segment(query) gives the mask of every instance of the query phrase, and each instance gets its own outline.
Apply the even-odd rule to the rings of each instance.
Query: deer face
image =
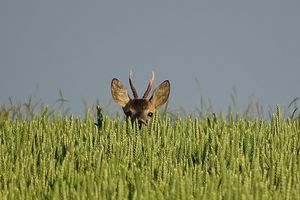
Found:
[[[135,98],[131,99],[125,87],[119,80],[114,78],[111,83],[111,89],[112,97],[115,102],[122,107],[124,112],[126,116],[131,118],[132,122],[137,120],[140,128],[142,124],[146,124],[152,118],[153,114],[159,106],[163,105],[168,99],[170,91],[170,84],[168,80],[166,80],[159,85],[154,91],[152,96],[148,100],[147,98],[151,90],[153,84],[154,78],[154,72],[152,72],[152,77],[144,94],[142,98],[139,98],[131,77],[131,71],[129,77],[129,81],[131,89]]]

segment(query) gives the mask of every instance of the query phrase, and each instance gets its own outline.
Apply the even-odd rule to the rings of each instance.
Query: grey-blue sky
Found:
[[[300,1],[295,0],[219,1],[98,1],[56,0],[48,1],[30,0],[26,1],[16,0],[1,0],[0,5],[0,103],[6,102],[8,95],[17,100],[25,100],[39,83],[38,96],[47,104],[54,104],[60,88],[63,92],[73,113],[80,113],[83,109],[82,99],[92,104],[96,99],[105,104],[111,99],[109,87],[112,78],[117,77],[128,87],[128,71],[132,68],[135,82],[140,92],[145,89],[152,70],[157,73],[155,85],[166,79],[170,79],[172,88],[170,102],[171,108],[182,107],[189,111],[200,105],[200,96],[211,99],[216,110],[221,109],[225,110],[229,104],[232,87],[236,88],[239,97],[238,102],[241,106],[248,103],[251,96],[256,96],[263,105],[287,104],[295,97],[300,95],[299,87],[300,83]],[[200,81],[200,89],[196,86],[195,77]]]

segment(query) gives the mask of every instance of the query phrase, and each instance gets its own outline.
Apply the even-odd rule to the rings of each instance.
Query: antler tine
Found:
[[[147,98],[152,88],[155,76],[154,72],[152,70],[152,78],[150,80],[146,90],[143,96],[143,98]]]
[[[133,84],[132,78],[131,75],[132,77],[132,72],[130,69],[129,77],[129,81],[131,89],[133,93],[134,99],[138,99],[138,97],[137,90],[135,88]]]

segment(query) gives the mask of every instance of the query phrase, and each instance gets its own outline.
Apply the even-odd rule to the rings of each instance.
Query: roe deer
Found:
[[[166,80],[159,85],[154,91],[152,96],[148,100],[147,98],[152,88],[154,80],[154,72],[152,72],[152,77],[149,82],[148,86],[142,98],[139,98],[136,88],[134,86],[132,79],[132,73],[130,70],[129,77],[129,81],[131,89],[133,93],[133,99],[131,99],[126,89],[122,83],[116,78],[112,79],[111,86],[111,91],[112,97],[115,102],[122,107],[126,117],[130,117],[132,122],[136,120],[138,121],[139,128],[141,128],[142,124],[146,124],[152,118],[153,114],[159,106],[163,105],[168,99],[170,91],[170,84],[169,80]]]

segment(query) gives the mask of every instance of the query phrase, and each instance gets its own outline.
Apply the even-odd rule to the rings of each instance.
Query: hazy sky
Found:
[[[171,85],[170,108],[175,109],[181,106],[187,111],[191,111],[200,106],[200,97],[209,98],[216,111],[221,109],[225,111],[230,103],[230,95],[235,87],[238,95],[238,105],[241,110],[254,97],[267,107],[277,104],[287,105],[295,97],[300,96],[300,0],[211,1],[114,1],[110,0],[104,1],[53,0],[49,1],[37,0],[0,0],[0,104],[7,103],[9,96],[18,101],[25,101],[35,90],[38,84],[37,97],[46,104],[53,105],[58,97],[60,88],[68,101],[67,106],[71,108],[71,113],[77,114],[83,112],[83,99],[92,105],[98,99],[105,105],[111,100],[110,83],[112,78],[117,77],[128,87],[128,71],[133,68],[133,77],[139,93],[143,93],[153,70],[156,74],[155,86],[166,79],[170,79]],[[113,112],[122,110],[112,105],[108,108]],[[200,88],[195,80],[199,81]]]

